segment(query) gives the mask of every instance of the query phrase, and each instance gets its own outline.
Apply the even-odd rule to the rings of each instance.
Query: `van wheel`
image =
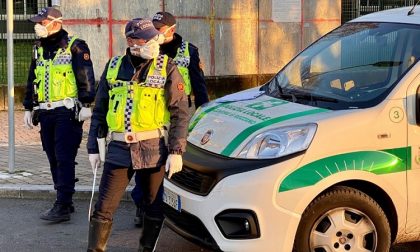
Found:
[[[294,252],[322,252],[345,251],[376,251],[378,252],[389,251],[391,243],[391,234],[389,222],[382,208],[370,197],[359,190],[343,186],[337,186],[319,196],[307,207],[302,216],[296,235],[294,242]]]

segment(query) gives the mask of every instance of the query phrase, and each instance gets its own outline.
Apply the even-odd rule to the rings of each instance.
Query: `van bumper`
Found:
[[[267,171],[265,168],[228,176],[219,182],[208,195],[197,195],[181,188],[165,179],[165,191],[169,190],[179,196],[181,206],[179,211],[166,204],[164,206],[167,226],[183,237],[202,246],[218,251],[292,251],[294,237],[301,216],[277,205],[278,183],[277,179],[267,175]],[[238,210],[251,211],[256,214],[259,236],[251,239],[229,239],[217,224],[216,215],[233,209]],[[275,167],[267,167],[268,171]]]

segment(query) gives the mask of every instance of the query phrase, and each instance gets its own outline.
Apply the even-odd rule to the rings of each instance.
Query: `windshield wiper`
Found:
[[[333,98],[319,95],[301,91],[299,90],[293,89],[293,91],[298,91],[295,93],[291,93],[291,92],[279,94],[279,98],[291,98],[292,102],[296,102],[299,99],[306,100],[314,102],[316,101],[320,101],[336,103],[338,102],[338,99]]]
[[[338,101],[338,99],[324,96],[313,94],[307,94],[303,95],[302,93],[301,97],[302,99],[306,99],[305,98],[312,101],[319,101],[330,102],[337,103]]]
[[[402,61],[380,61],[370,64],[365,65],[368,66],[370,66],[368,65],[379,67],[389,67],[398,66],[402,64]]]
[[[296,96],[294,94],[288,93],[280,93],[276,95],[276,97],[288,100],[291,100],[292,102],[296,102],[297,100]]]

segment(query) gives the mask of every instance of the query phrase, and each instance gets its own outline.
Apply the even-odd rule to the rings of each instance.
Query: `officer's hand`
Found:
[[[33,111],[25,111],[24,114],[24,124],[27,129],[32,129],[34,125],[33,126],[32,119],[33,115]]]
[[[101,162],[100,159],[100,155],[97,153],[93,154],[89,154],[89,159],[91,166],[93,174],[95,172],[95,168],[100,166]]]
[[[79,112],[78,119],[80,122],[83,121],[90,119],[92,115],[92,112],[90,108],[86,107],[81,107],[80,111]]]
[[[181,171],[183,165],[182,156],[178,154],[170,154],[167,159],[165,167],[166,172],[170,171],[169,172],[168,177],[170,179],[172,175],[176,173]]]

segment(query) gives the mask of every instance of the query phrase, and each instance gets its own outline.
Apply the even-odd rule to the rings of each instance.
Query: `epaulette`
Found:
[[[190,42],[189,41],[189,46],[197,50],[198,50],[198,47],[193,44]]]

